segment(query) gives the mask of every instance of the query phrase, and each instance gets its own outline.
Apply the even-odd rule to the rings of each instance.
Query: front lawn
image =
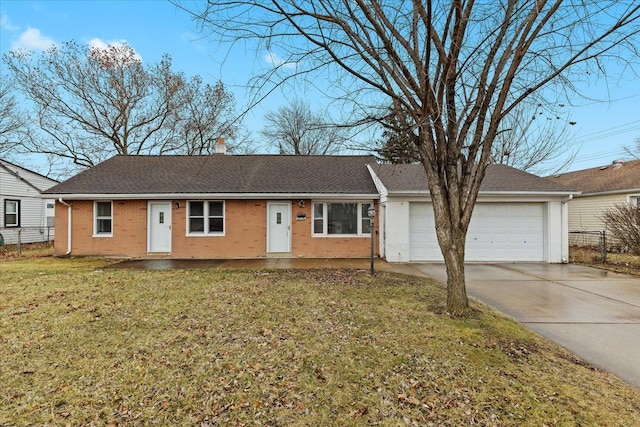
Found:
[[[246,425],[285,426],[413,425],[418,426],[501,425],[563,426],[640,425],[640,391],[607,374],[599,371],[482,305],[469,319],[455,320],[444,314],[444,289],[428,279],[381,273],[372,278],[364,272],[343,270],[262,271],[208,270],[142,271],[100,270],[103,260],[41,258],[0,260],[0,425],[174,425],[223,426]]]

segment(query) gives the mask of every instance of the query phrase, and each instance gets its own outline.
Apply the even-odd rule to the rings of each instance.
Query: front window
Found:
[[[314,203],[313,212],[313,235],[348,235],[352,236],[367,235],[370,233],[370,221],[367,215],[367,211],[371,205],[370,203],[360,203],[325,202],[321,203]]]
[[[108,201],[106,202],[95,202],[94,207],[94,215],[95,219],[94,224],[94,235],[99,236],[112,236],[112,202]]]
[[[224,201],[190,201],[188,204],[188,234],[197,235],[217,235],[224,234]]]
[[[16,200],[5,200],[4,205],[4,223],[5,227],[18,227],[20,224],[20,201]]]

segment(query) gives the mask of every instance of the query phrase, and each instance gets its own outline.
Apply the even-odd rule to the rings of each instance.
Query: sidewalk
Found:
[[[370,270],[370,258],[257,258],[255,259],[144,259],[128,260],[113,264],[105,268],[114,269],[141,269],[152,270],[185,269],[230,268],[239,269],[313,269],[317,268],[342,269]],[[426,277],[421,271],[404,264],[390,264],[383,259],[375,258],[374,263],[374,272],[393,272]]]

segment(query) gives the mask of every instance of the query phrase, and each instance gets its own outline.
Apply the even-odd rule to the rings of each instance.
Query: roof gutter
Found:
[[[611,195],[621,194],[636,193],[640,193],[640,188],[630,188],[628,189],[614,190],[598,192],[583,192],[580,194],[576,195],[576,197],[600,196]]]
[[[67,245],[68,249],[64,256],[66,256],[70,255],[72,248],[72,208],[71,204],[67,203],[60,197],[57,201],[63,205],[67,206],[68,210],[67,216],[68,220],[68,228]]]

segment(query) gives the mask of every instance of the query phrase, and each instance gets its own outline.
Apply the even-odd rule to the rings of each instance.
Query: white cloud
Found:
[[[141,57],[124,39],[106,42],[98,38],[94,38],[89,41],[88,44],[91,48],[105,50],[113,46],[116,47],[126,45],[130,47],[134,50],[135,54],[135,58],[140,61],[142,61]]]
[[[20,34],[19,39],[11,41],[11,50],[22,49],[40,51],[46,50],[55,44],[54,40],[41,34],[39,29],[29,27],[27,30]]]
[[[0,17],[0,28],[4,30],[11,31],[16,31],[20,29],[19,27],[12,24],[7,14],[6,13],[2,13]]]
[[[287,62],[283,59],[279,57],[276,53],[272,52],[267,52],[263,57],[266,62],[276,67],[292,68],[290,69],[297,68],[297,62]]]

